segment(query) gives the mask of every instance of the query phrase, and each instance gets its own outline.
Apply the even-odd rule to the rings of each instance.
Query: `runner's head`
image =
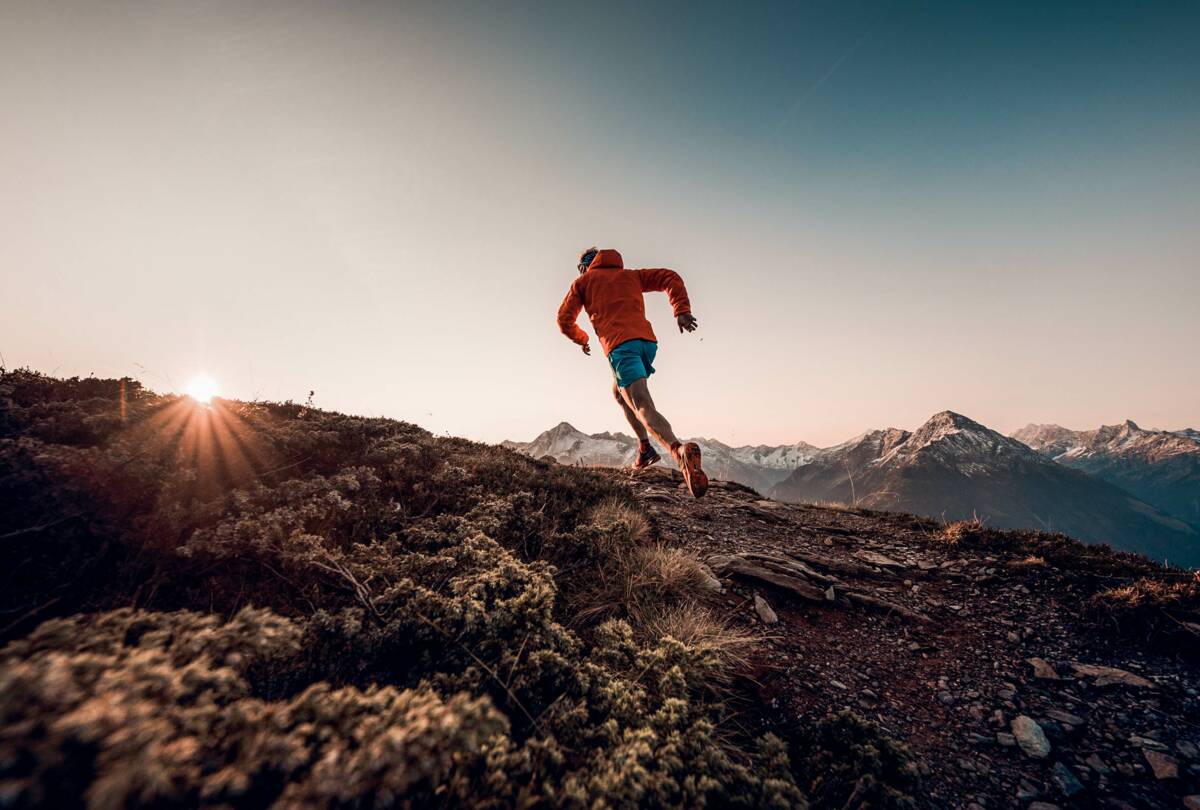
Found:
[[[591,263],[599,252],[597,248],[593,246],[587,249],[580,254],[578,265],[579,272],[582,273],[586,272]]]

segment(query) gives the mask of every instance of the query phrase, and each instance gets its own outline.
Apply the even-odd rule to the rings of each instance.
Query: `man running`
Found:
[[[659,461],[660,457],[650,444],[648,432],[670,451],[682,472],[689,491],[698,499],[708,490],[708,478],[702,469],[700,447],[694,442],[681,444],[665,417],[656,409],[648,388],[648,376],[654,372],[652,365],[657,349],[656,337],[645,315],[643,293],[666,291],[680,331],[692,332],[698,327],[681,276],[669,269],[625,270],[621,253],[612,249],[597,250],[594,246],[581,254],[578,265],[579,274],[559,308],[557,318],[560,330],[589,356],[591,352],[588,335],[575,324],[581,308],[586,311],[614,374],[613,395],[639,440],[638,456],[633,466],[640,470]]]

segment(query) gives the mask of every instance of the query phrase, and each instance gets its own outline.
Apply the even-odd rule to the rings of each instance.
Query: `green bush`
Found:
[[[85,618],[47,622],[28,640],[8,645],[0,685],[0,759],[6,804],[72,807],[82,798],[92,807],[217,804],[250,807],[265,804],[347,806],[371,797],[370,803],[451,801],[471,805],[504,784],[494,769],[510,755],[506,719],[484,699],[461,693],[443,699],[428,689],[336,689],[319,682],[287,701],[266,702],[251,697],[246,674],[258,666],[284,663],[299,651],[300,630],[292,622],[264,611],[243,610],[224,626],[211,616],[185,612],[149,613],[122,610]]]
[[[821,807],[864,807],[908,810],[917,806],[911,795],[918,786],[918,778],[906,747],[882,733],[878,726],[848,710],[844,710],[827,716],[811,729],[803,743],[806,758],[801,769],[807,777],[810,794],[815,804]]]
[[[730,666],[711,644],[636,631],[620,617],[578,630],[568,626],[582,572],[605,564],[605,549],[645,540],[646,526],[627,505],[629,496],[602,475],[537,462],[496,447],[437,437],[406,423],[325,413],[301,405],[218,402],[209,410],[181,398],[154,396],[130,381],[54,380],[23,370],[0,376],[0,602],[8,644],[0,653],[0,803],[15,806],[348,806],[585,807],[803,806],[780,741],[717,733],[727,711],[710,687]],[[603,503],[623,519],[605,522],[595,510]]]

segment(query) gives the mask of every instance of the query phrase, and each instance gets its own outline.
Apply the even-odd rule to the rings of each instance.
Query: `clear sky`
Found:
[[[630,266],[673,267],[686,279],[701,330],[679,336],[661,294],[648,307],[662,344],[651,390],[678,432],[740,443],[836,442],[873,427],[912,427],[948,407],[1006,432],[1036,420],[1085,428],[1126,419],[1169,429],[1200,425],[1200,3],[1015,2],[601,3],[449,3],[190,0],[41,2],[8,0],[0,5],[0,348],[8,368],[24,365],[59,374],[133,375],[165,391],[206,370],[230,397],[314,400],[323,407],[409,419],[436,431],[488,440],[530,437],[564,419],[588,431],[622,428],[603,356],[585,357],[555,329],[554,316],[583,246],[618,247]]]

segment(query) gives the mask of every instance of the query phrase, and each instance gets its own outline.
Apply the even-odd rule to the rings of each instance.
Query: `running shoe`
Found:
[[[707,492],[709,484],[707,476],[701,468],[701,450],[695,442],[689,442],[680,446],[676,458],[690,493],[696,498],[700,498]]]
[[[660,456],[651,445],[648,445],[645,450],[641,451],[633,464],[633,469],[638,470],[647,468],[661,460]]]

